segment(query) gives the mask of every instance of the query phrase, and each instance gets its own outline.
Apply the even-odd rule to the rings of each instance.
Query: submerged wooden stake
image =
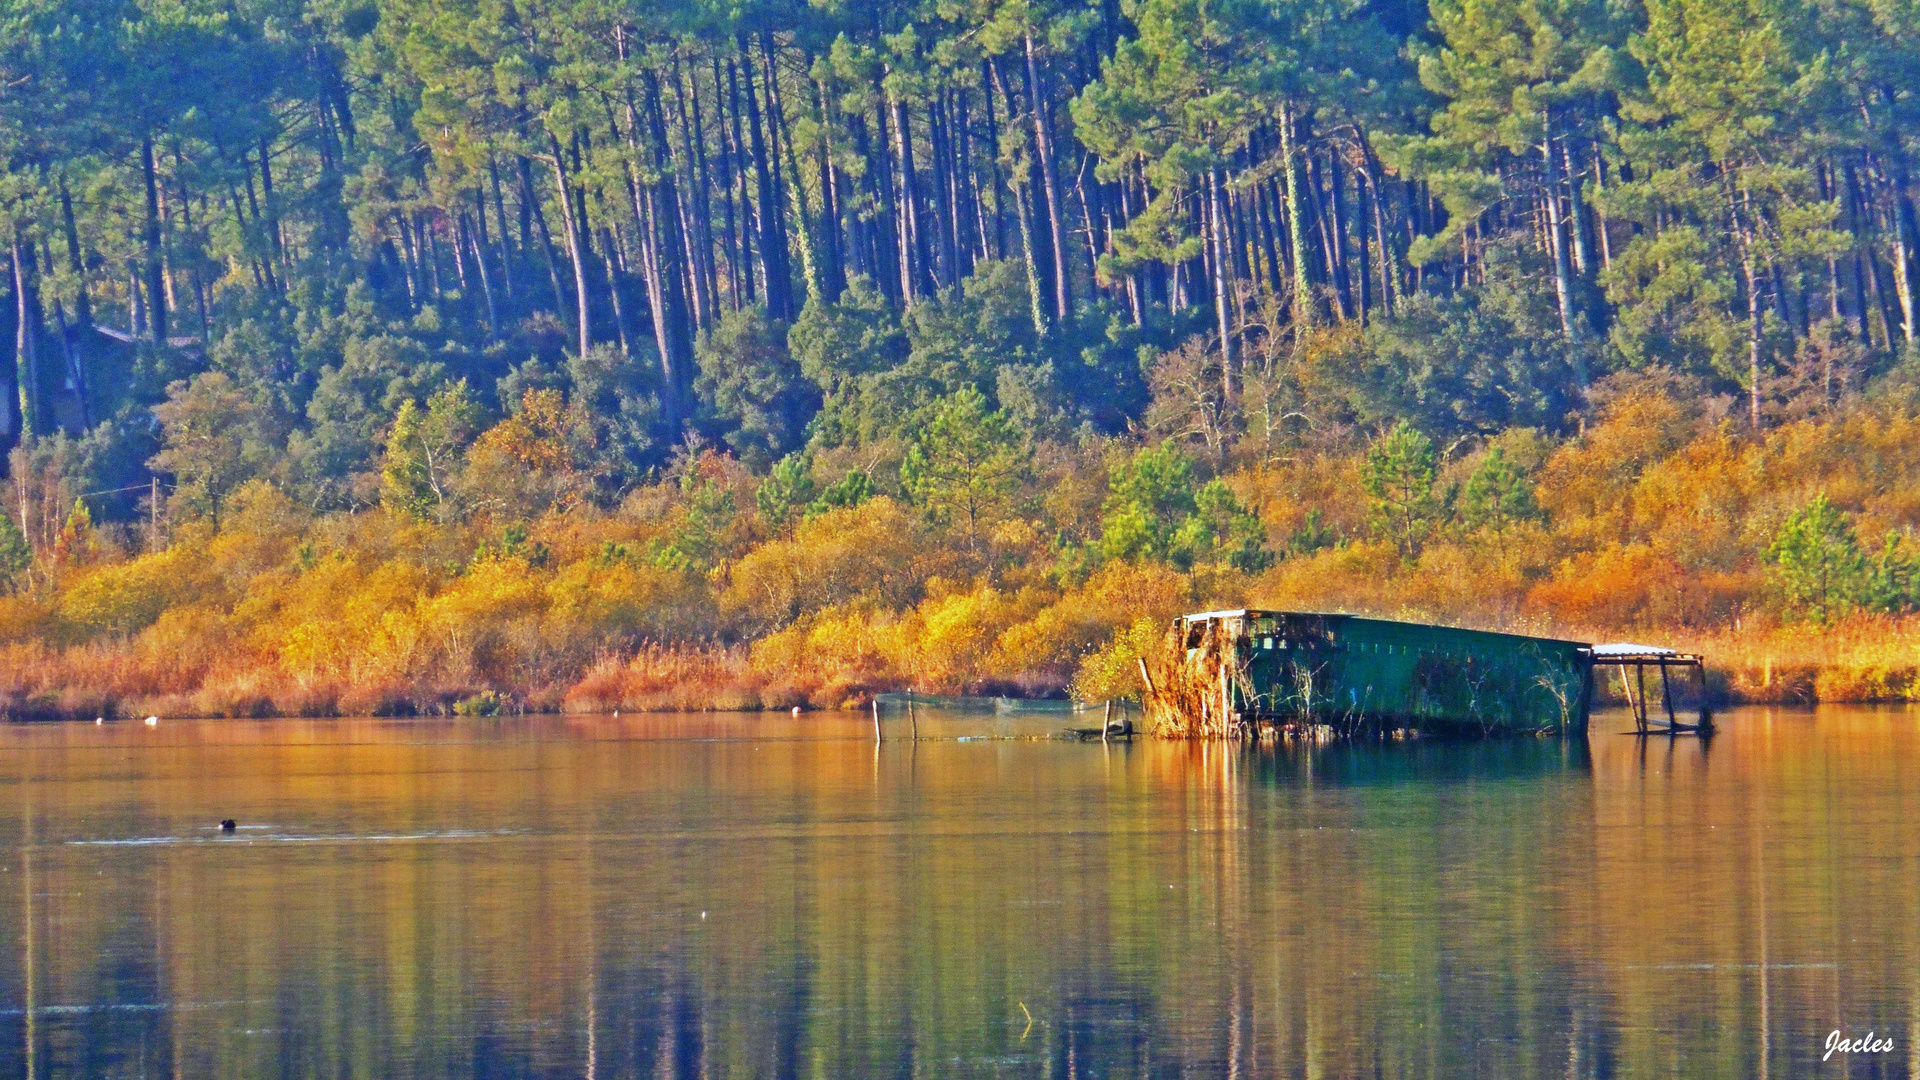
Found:
[[[911,728],[911,737],[916,742],[918,737],[917,728],[917,714],[911,691],[908,691],[907,703]]]

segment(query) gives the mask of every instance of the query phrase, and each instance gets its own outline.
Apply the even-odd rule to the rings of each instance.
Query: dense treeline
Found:
[[[381,580],[361,614],[412,618],[503,566],[542,589],[566,579],[605,602],[546,648],[449,644],[460,687],[556,685],[638,643],[715,639],[802,665],[833,650],[819,636],[974,597],[972,660],[921,676],[908,639],[845,660],[860,676],[811,675],[800,696],[908,682],[1058,688],[1135,615],[1214,598],[1289,600],[1600,626],[1904,613],[1914,601],[1907,457],[1876,433],[1910,426],[1916,265],[1914,22],[1901,8],[1834,0],[1653,0],[1637,5],[1309,0],[762,4],[292,0],[229,4],[24,0],[0,15],[0,230],[6,253],[0,435],[13,450],[0,556],[16,592],[8,637],[42,646],[239,635],[288,672],[294,596],[349,563]],[[1663,537],[1656,512],[1602,498],[1721,455],[1761,472],[1720,502],[1710,476],[1673,479],[1713,539]],[[1812,438],[1847,446],[1815,468],[1776,451]],[[870,540],[857,573],[823,555],[849,534]],[[1011,628],[1072,602],[1089,611],[1011,639]],[[1342,594],[1313,587],[1335,564],[1366,567]]]

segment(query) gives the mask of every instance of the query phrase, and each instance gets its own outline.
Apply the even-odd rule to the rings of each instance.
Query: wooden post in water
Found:
[[[878,701],[877,695],[871,700],[874,732],[876,743],[881,742],[881,732]]]
[[[1109,732],[1111,728],[1112,699],[1107,699],[1103,716],[1103,722],[1101,731],[1103,744],[1108,742]]]
[[[1627,664],[1623,662],[1618,665],[1619,672],[1622,680],[1623,692],[1627,698],[1639,732],[1645,733],[1645,722],[1638,703],[1635,699],[1632,681],[1629,677]]]
[[[907,703],[911,728],[911,736],[913,740],[917,742],[918,735],[917,730],[917,713],[915,709],[915,705],[911,690],[908,690]]]

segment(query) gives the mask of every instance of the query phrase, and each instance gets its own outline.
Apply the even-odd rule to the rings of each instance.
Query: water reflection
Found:
[[[925,718],[933,740],[875,745],[857,718],[632,717],[430,722],[222,722],[1,728],[0,1076],[110,1076],[1382,1076],[1841,1075],[1847,1063],[1819,1061],[1829,1029],[1891,1036],[1897,1052],[1850,1062],[1859,1075],[1908,1075],[1920,985],[1920,724],[1905,710],[1734,713],[1714,743],[1622,738],[1602,719],[1588,744],[1541,740],[1258,751],[1206,744],[959,741],[966,718]]]

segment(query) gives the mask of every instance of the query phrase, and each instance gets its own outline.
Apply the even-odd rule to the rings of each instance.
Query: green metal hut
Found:
[[[1194,614],[1174,620],[1158,664],[1141,663],[1149,724],[1159,734],[1194,737],[1242,737],[1285,729],[1349,735],[1409,730],[1435,734],[1572,733],[1585,731],[1592,697],[1596,647],[1581,642],[1342,615],[1242,609]],[[1658,666],[1664,692],[1666,668],[1699,664],[1699,658],[1636,645],[1632,656],[1606,646],[1605,664]],[[1643,675],[1635,713],[1644,728],[1645,681]]]

